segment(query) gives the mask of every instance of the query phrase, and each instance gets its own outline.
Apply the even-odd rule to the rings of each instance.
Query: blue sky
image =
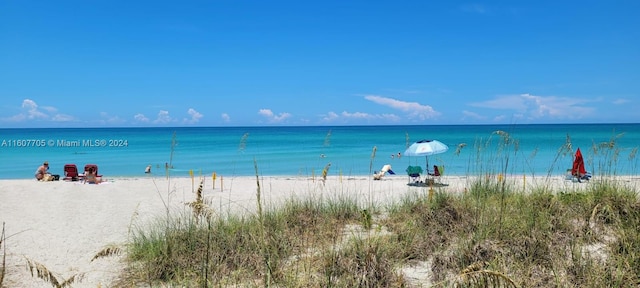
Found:
[[[339,125],[590,123],[639,123],[640,112],[640,1],[332,1],[132,1],[104,0],[58,1],[0,0],[0,127],[93,127]]]

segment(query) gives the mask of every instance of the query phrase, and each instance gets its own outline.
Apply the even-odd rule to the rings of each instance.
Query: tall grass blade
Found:
[[[0,235],[0,250],[2,250],[2,262],[0,265],[0,287],[3,287],[3,283],[5,275],[6,267],[6,245],[2,246],[6,239],[5,236],[5,222],[3,222],[2,227],[2,231]]]
[[[326,136],[325,135],[323,146],[325,147],[329,147],[331,142],[331,135],[332,131],[330,130],[329,130]]]
[[[331,166],[331,163],[329,163],[323,168],[322,175],[322,181],[324,185],[326,183],[327,175],[328,177],[328,172]]]
[[[249,133],[245,133],[241,138],[238,150],[243,153],[246,148],[246,145],[248,137],[249,137]]]

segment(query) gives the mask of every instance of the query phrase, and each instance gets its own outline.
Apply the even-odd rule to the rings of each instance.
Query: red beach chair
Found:
[[[64,176],[63,180],[68,181],[78,181],[80,178],[81,177],[78,172],[77,166],[74,164],[65,164],[64,169]]]

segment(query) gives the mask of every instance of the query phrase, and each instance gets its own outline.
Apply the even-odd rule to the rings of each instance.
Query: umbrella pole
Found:
[[[428,156],[425,156],[426,162],[426,170],[425,170],[426,172],[425,183],[430,183],[428,182],[430,178],[429,171]]]

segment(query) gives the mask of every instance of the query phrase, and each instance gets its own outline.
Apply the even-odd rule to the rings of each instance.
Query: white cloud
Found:
[[[392,122],[397,122],[401,120],[402,119],[398,116],[394,114],[385,114],[387,113],[377,116],[383,119],[385,119]]]
[[[43,106],[39,107],[43,110],[44,110],[50,113],[55,113],[59,110],[57,108],[50,106]]]
[[[44,119],[48,118],[48,115],[40,111],[36,102],[30,99],[25,99],[22,104],[22,108],[25,110],[27,119]]]
[[[351,112],[343,111],[342,113],[338,114],[334,112],[329,112],[325,115],[322,116],[322,121],[327,122],[343,121],[352,120],[385,120],[393,122],[396,122],[400,120],[400,117],[394,114],[371,114],[363,112]]]
[[[55,114],[51,119],[52,121],[59,122],[68,122],[73,121],[76,119],[73,116],[64,114]]]
[[[621,98],[614,100],[612,103],[616,105],[622,105],[630,102],[630,100]]]
[[[269,109],[260,109],[258,113],[258,114],[267,118],[267,120],[271,123],[279,123],[293,116],[289,113],[284,112],[276,115]]]
[[[64,114],[57,113],[58,109],[54,107],[48,106],[40,106],[34,101],[30,99],[23,99],[21,106],[22,111],[15,115],[3,119],[1,120],[12,122],[19,122],[31,120],[49,120],[59,122],[64,122],[76,120],[73,116]]]
[[[173,121],[173,120],[169,114],[169,111],[164,110],[160,110],[157,117],[153,122],[153,123],[164,124],[168,123]]]
[[[375,117],[367,113],[361,112],[355,112],[351,113],[346,111],[341,112],[341,116],[345,118],[364,119],[370,119]]]
[[[25,114],[18,114],[16,115],[4,118],[2,118],[3,121],[12,122],[21,122],[27,119]]]
[[[168,124],[166,123],[176,122],[180,120],[171,117],[169,111],[165,110],[160,110],[157,115],[156,119],[154,120],[149,119],[148,117],[141,113],[135,114],[133,117],[136,122],[141,123]],[[195,123],[199,122],[203,115],[194,109],[191,108],[187,110],[187,114],[191,117],[189,118],[185,118],[181,121],[184,123]]]
[[[547,117],[553,119],[578,119],[586,117],[592,114],[596,110],[592,107],[585,106],[585,104],[592,101],[581,98],[576,98],[549,96],[539,96],[527,94],[513,95],[501,96],[491,100],[481,102],[471,103],[471,106],[494,109],[509,110],[513,110],[515,114],[520,114],[527,119],[538,119]]]
[[[324,120],[322,121],[332,121],[338,119],[339,119],[340,116],[337,113],[333,112],[328,112],[326,116],[325,114],[322,119]]]
[[[198,112],[194,109],[193,108],[189,108],[187,112],[191,117],[192,118],[188,119],[185,118],[183,122],[188,123],[197,123],[203,116],[202,114]]]
[[[99,121],[103,124],[121,124],[127,122],[124,120],[117,116],[112,116],[110,115],[106,112],[100,112],[100,115],[102,119]]]
[[[425,120],[433,118],[441,115],[441,113],[434,110],[431,106],[427,105],[423,105],[419,103],[415,102],[410,102],[402,101],[391,98],[373,95],[366,95],[365,99],[381,105],[390,107],[394,109],[400,110],[407,113],[409,118],[416,118],[420,120]]]
[[[223,113],[222,112],[221,117],[223,121],[223,122],[227,123],[231,121],[230,117],[227,113]]]
[[[148,118],[144,115],[140,113],[139,113],[135,115],[134,114],[134,119],[139,122],[145,122],[145,123],[150,121],[149,118]]]
[[[487,117],[477,113],[465,110],[462,111],[463,116],[462,120],[466,120],[470,118],[470,119],[477,120],[486,120],[487,118]]]
[[[269,109],[260,109],[258,113],[260,115],[267,117],[273,117],[273,112]]]

